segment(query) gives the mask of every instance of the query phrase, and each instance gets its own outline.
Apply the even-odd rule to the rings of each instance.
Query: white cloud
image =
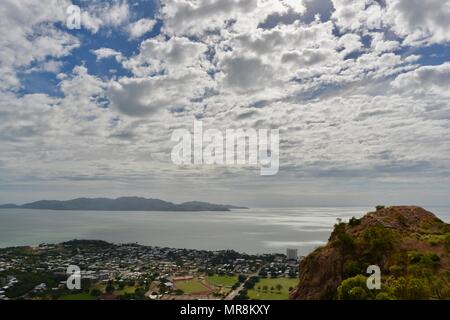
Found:
[[[130,17],[130,9],[127,1],[123,0],[118,1],[106,2],[101,2],[95,1],[86,8],[82,10],[81,22],[83,27],[84,27],[93,33],[97,33],[100,29],[105,28],[118,28],[123,26],[129,21]]]
[[[450,41],[450,34],[448,31],[450,28],[450,0],[429,0],[425,1],[415,0],[389,0],[387,3],[387,9],[386,16],[388,21],[392,26],[393,30],[400,36],[405,38],[405,44],[414,45],[423,44],[444,43]]]
[[[58,74],[64,64],[60,61],[50,60],[43,62],[38,66],[27,70],[26,73],[37,72],[46,72]]]
[[[431,66],[422,66],[410,72],[399,75],[392,83],[393,87],[401,90],[418,94],[436,93],[445,96],[450,96],[450,93],[448,89],[450,86],[450,61],[441,65]]]
[[[269,85],[270,85],[272,72],[270,66],[264,65],[260,59],[254,57],[252,58],[238,57],[223,59],[222,67],[225,74],[225,80],[226,84],[240,92],[248,92],[254,89],[262,89]]]
[[[361,184],[390,179],[419,185],[425,177],[430,180],[448,175],[450,148],[445,140],[449,133],[450,109],[448,91],[450,75],[449,65],[418,66],[418,55],[405,50],[405,44],[421,45],[448,42],[447,21],[439,21],[440,15],[447,12],[447,1],[431,1],[432,10],[416,9],[400,0],[372,1],[332,0],[335,10],[329,19],[305,19],[312,2],[271,0],[198,0],[166,0],[158,17],[162,24],[162,34],[143,41],[130,56],[111,48],[101,47],[92,51],[98,60],[114,58],[130,72],[127,76],[115,75],[108,80],[94,74],[83,65],[57,75],[62,97],[50,97],[44,94],[29,94],[19,97],[5,90],[0,92],[0,140],[1,166],[8,168],[9,178],[30,176],[60,185],[61,181],[94,178],[101,181],[113,180],[131,187],[141,180],[144,187],[148,181],[166,181],[169,190],[182,180],[201,184],[199,174],[216,181],[218,189],[248,183],[247,187],[259,190],[262,181],[248,178],[252,173],[241,168],[193,168],[182,170],[170,164],[170,132],[175,127],[189,127],[197,116],[212,128],[252,127],[281,128],[282,169],[280,179],[263,185],[273,192],[293,192],[308,178],[308,187],[319,180]],[[59,73],[62,66],[58,59],[69,54],[81,41],[51,24],[64,21],[66,13],[57,7],[67,1],[55,2],[48,8],[30,0],[16,13],[13,9],[17,2],[3,1],[0,6],[8,13],[1,21],[1,72],[3,88],[20,87],[15,72],[44,70]],[[87,8],[83,23],[90,31],[106,37],[113,32],[121,32],[131,39],[141,38],[154,27],[155,20],[145,18],[130,24],[136,18],[126,0],[111,3],[95,2]],[[270,19],[271,26],[260,27]]]
[[[0,60],[0,73],[2,80],[0,85],[0,89],[17,88],[21,85],[16,76],[16,72],[18,68],[26,68],[33,62],[44,62],[47,58],[52,57],[56,58],[68,55],[73,49],[79,46],[78,39],[58,29],[53,25],[58,22],[64,22],[66,18],[65,10],[70,3],[65,0],[51,0],[45,3],[38,2],[30,0],[24,0],[19,3],[16,1],[4,0],[1,5],[2,11],[2,19],[0,19]]]
[[[119,63],[123,58],[123,57],[121,53],[117,51],[110,48],[102,48],[91,51],[96,55],[97,60],[106,59],[112,57],[114,57]]]
[[[136,76],[146,76],[163,72],[164,71],[170,75],[176,75],[189,73],[193,69],[198,72],[208,67],[208,62],[205,55],[208,48],[206,45],[200,42],[193,42],[186,38],[182,37],[173,37],[167,40],[163,36],[159,36],[151,39],[145,40],[141,43],[139,54],[124,62],[124,66],[132,71]]]
[[[332,18],[341,29],[345,31],[371,31],[383,29],[390,30],[403,39],[405,45],[415,45],[441,43],[445,43],[450,41],[450,37],[448,30],[450,27],[450,19],[447,18],[450,14],[450,0],[432,0],[428,1],[414,0],[388,0],[384,1],[385,5],[382,5],[383,2],[372,0],[332,0],[335,8]]]
[[[178,77],[162,76],[151,78],[123,78],[110,84],[108,92],[108,96],[113,107],[118,111],[126,115],[134,117],[145,117],[161,111],[186,107],[190,105],[192,99],[200,97],[204,94],[203,73],[196,73],[192,73]]]
[[[146,19],[144,18],[130,24],[129,30],[130,36],[132,39],[136,39],[141,37],[146,33],[152,31],[156,23],[156,20],[150,19]]]
[[[205,0],[196,1],[188,0],[167,0],[162,3],[161,14],[165,22],[164,27],[164,31],[170,34],[182,35],[193,34],[200,34],[207,30],[213,30],[224,26],[225,20],[232,19],[238,15],[244,13],[249,13],[256,8],[257,0],[232,0],[228,1],[212,0],[213,1]]]

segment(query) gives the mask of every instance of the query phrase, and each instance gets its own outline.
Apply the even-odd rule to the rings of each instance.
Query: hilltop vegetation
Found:
[[[378,207],[376,212],[372,212],[360,219],[353,218],[347,223],[340,222],[336,224],[327,245],[316,250],[301,262],[299,275],[300,283],[290,298],[295,299],[432,299],[450,299],[450,225],[444,223],[433,214],[419,207]],[[367,268],[370,264],[380,266],[382,283],[380,290],[369,290],[366,283],[367,277]]]

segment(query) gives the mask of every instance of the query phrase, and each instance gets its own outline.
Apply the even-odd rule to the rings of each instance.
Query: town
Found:
[[[0,250],[0,300],[30,299],[35,300],[190,300],[206,299],[245,300],[286,299],[298,283],[298,264],[297,249],[288,249],[286,254],[272,254],[248,255],[229,250],[221,251],[209,251],[153,247],[136,244],[115,244],[94,240],[75,240],[59,244],[43,244],[36,246],[5,248]],[[67,270],[68,266],[79,266],[81,277],[81,285],[79,289],[69,290],[67,283],[68,277]]]

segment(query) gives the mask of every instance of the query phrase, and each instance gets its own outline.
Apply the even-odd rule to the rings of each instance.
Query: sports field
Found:
[[[286,300],[289,295],[289,288],[292,287],[294,288],[298,283],[298,279],[282,278],[277,278],[271,279],[270,277],[266,279],[262,279],[255,285],[254,289],[249,290],[248,293],[249,298],[255,300]],[[277,290],[277,285],[282,285],[281,290]]]
[[[209,283],[217,287],[221,286],[223,287],[232,286],[238,281],[238,277],[236,276],[229,276],[216,275],[212,276],[208,276],[206,279]]]
[[[193,294],[207,292],[211,291],[210,289],[203,284],[198,280],[196,279],[191,279],[193,280],[179,281],[175,282],[175,285],[176,289],[181,289],[184,293],[189,294]]]

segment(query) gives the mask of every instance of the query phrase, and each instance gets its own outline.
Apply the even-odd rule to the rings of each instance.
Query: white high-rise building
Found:
[[[296,260],[294,261],[298,260],[298,250],[296,249],[292,249],[288,248],[286,251],[287,259],[290,260]]]

